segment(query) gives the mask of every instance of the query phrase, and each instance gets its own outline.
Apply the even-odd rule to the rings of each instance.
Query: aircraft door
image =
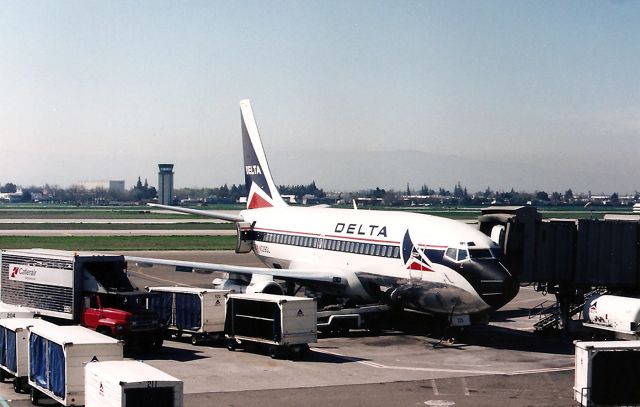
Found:
[[[256,232],[253,229],[253,224],[245,222],[239,222],[236,224],[237,230],[236,253],[247,253],[252,250]]]

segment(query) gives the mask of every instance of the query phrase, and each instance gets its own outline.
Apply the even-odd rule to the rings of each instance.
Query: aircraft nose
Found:
[[[489,305],[495,309],[501,308],[518,294],[519,286],[518,280],[513,276],[509,272],[498,260],[493,259],[485,261],[479,260],[475,262],[478,269],[478,274],[480,278],[476,281],[476,289],[481,298]]]

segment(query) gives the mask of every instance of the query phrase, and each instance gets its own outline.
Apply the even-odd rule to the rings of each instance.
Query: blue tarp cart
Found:
[[[42,395],[46,395],[64,406],[79,406],[84,405],[85,376],[84,371],[84,366],[91,361],[110,361],[123,359],[123,343],[117,340],[80,326],[63,326],[45,327],[35,326],[29,329],[28,339],[29,359],[28,383],[31,387],[31,402],[37,405]]]
[[[51,327],[55,327],[56,325],[42,319],[30,318],[4,318],[0,320],[0,376],[4,379],[8,377],[14,377],[13,383],[14,389],[17,393],[28,390],[27,380],[28,372],[28,329],[35,326]]]
[[[179,337],[184,333],[191,334],[191,341],[194,345],[207,340],[214,335],[224,336],[225,308],[225,297],[230,291],[187,287],[147,287],[150,292],[161,293],[149,299],[148,308],[158,313],[170,332]]]

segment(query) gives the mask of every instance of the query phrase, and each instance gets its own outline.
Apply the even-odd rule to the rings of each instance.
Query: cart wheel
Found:
[[[36,389],[32,387],[31,386],[30,393],[30,400],[33,406],[34,405],[39,405],[40,396],[40,392]]]
[[[191,337],[191,344],[195,346],[198,345],[199,341],[200,338],[195,334],[192,334]]]
[[[22,393],[22,381],[17,377],[15,377],[13,383],[13,388],[15,393]]]
[[[163,338],[158,338],[151,343],[151,346],[154,351],[158,351],[162,349],[163,343]]]
[[[9,377],[7,373],[2,369],[0,369],[0,382],[3,382]]]
[[[233,338],[228,338],[227,341],[227,349],[230,351],[235,351],[237,346],[237,343],[235,339]]]
[[[272,345],[268,347],[268,351],[269,355],[272,359],[277,359],[280,355],[280,351],[278,347],[273,345]]]
[[[301,359],[306,356],[310,353],[310,350],[308,344],[299,344],[301,345],[296,345],[290,348],[290,352],[292,359],[298,360]]]

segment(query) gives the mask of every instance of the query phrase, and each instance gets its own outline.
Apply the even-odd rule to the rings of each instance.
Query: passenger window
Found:
[[[399,258],[399,249],[400,251],[399,247],[395,247],[393,250],[393,256],[391,257],[398,258]]]

